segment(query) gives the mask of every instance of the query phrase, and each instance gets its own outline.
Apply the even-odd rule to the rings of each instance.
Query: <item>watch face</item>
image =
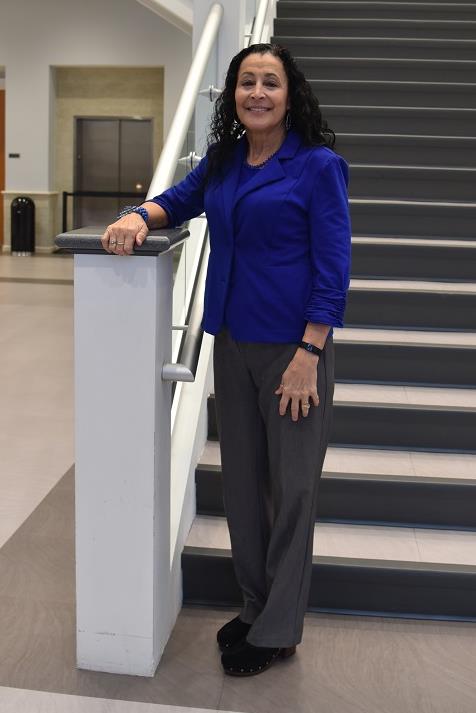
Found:
[[[306,348],[308,351],[312,351],[312,345],[310,344],[309,343],[306,347]]]

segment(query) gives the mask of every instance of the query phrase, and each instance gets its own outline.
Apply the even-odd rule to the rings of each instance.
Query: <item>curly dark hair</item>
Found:
[[[322,117],[318,99],[287,48],[279,45],[262,43],[252,45],[240,51],[231,61],[226,76],[224,89],[216,101],[206,145],[210,149],[205,183],[219,172],[233,153],[233,149],[246,128],[238,120],[235,107],[235,93],[240,65],[245,57],[253,53],[262,54],[269,53],[281,60],[288,80],[288,94],[290,102],[291,127],[299,133],[305,145],[326,145],[333,150],[336,136]]]

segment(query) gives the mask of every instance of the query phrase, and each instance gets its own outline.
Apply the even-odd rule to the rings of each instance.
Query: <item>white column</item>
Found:
[[[161,380],[162,364],[171,360],[172,255],[123,257],[85,254],[75,256],[74,280],[75,300],[76,532],[77,623],[77,664],[79,668],[134,675],[153,676],[169,634],[170,490],[170,433],[171,385]]]

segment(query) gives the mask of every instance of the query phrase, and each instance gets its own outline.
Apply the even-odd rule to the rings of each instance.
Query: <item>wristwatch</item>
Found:
[[[125,206],[120,212],[117,217],[118,219],[122,217],[131,213],[136,213],[140,215],[147,224],[148,224],[149,215],[147,209],[141,206],[135,206],[129,205],[131,206]]]
[[[309,352],[319,356],[321,355],[323,350],[308,342],[303,341],[302,340],[298,346],[302,348]]]

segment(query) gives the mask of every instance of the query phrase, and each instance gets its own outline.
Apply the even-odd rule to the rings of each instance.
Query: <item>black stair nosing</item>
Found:
[[[333,406],[333,421],[329,443],[334,446],[403,450],[412,450],[472,454],[476,453],[476,408],[445,406],[435,406],[412,404],[379,404],[358,402],[336,401]],[[208,440],[218,440],[214,397],[210,396],[208,402]]]
[[[414,38],[325,36],[313,37],[305,37],[283,36],[274,35],[270,41],[288,48],[293,55],[306,56],[350,56],[355,55],[360,56],[365,52],[367,56],[371,55],[395,58],[401,57],[426,58],[431,52],[431,57],[443,59],[447,58],[472,60],[475,56],[476,40],[461,40]]]
[[[476,496],[476,480],[383,474],[339,473],[323,471],[320,481],[316,518],[317,522],[415,527],[476,532],[476,511],[472,505]],[[198,464],[195,472],[197,515],[225,516],[221,480],[221,467]]]
[[[445,565],[441,564],[313,556],[311,583],[307,611],[318,611],[323,608],[328,611],[369,612],[395,616],[411,616],[442,619],[446,617],[472,621],[476,616],[476,567],[465,565]],[[235,577],[230,550],[215,550],[185,546],[182,555],[183,589],[183,604],[206,604],[216,606],[242,606],[242,594]]]
[[[367,37],[405,39],[403,38],[417,39],[421,36],[425,39],[448,39],[458,41],[474,39],[476,32],[476,20],[440,20],[404,19],[357,17],[321,17],[314,20],[310,18],[299,19],[287,18],[276,18],[274,22],[274,31],[278,36],[283,35],[301,37],[301,33],[305,33],[305,37],[319,36],[323,34],[356,37],[365,33]]]

